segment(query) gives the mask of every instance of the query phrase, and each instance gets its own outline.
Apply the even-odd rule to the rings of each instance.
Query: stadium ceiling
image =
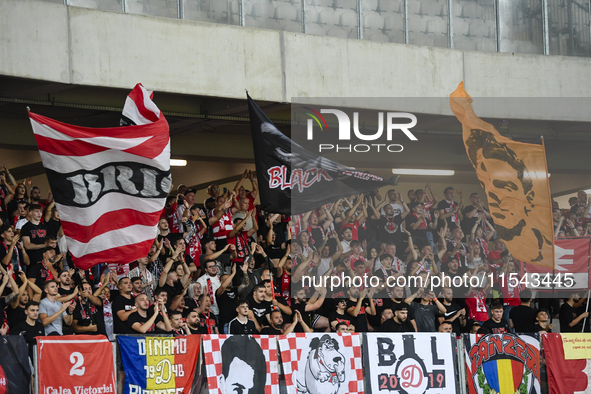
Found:
[[[117,127],[125,98],[131,88],[117,89],[64,84],[0,76],[0,149],[6,152],[33,151],[37,149],[26,111],[27,106],[34,112],[63,122],[89,127]],[[193,96],[164,92],[155,92],[154,100],[167,117],[170,127],[172,157],[190,161],[239,163],[254,164],[246,100],[237,100],[214,97]],[[591,188],[591,162],[588,158],[591,146],[590,123],[580,122],[521,120],[509,119],[509,129],[499,130],[502,134],[519,141],[540,144],[540,134],[545,138],[549,171],[552,175],[553,195],[563,195],[582,188]],[[395,154],[370,158],[359,154],[360,161],[346,164],[373,171],[378,175],[389,176],[392,167],[439,169],[452,169],[456,171],[456,182],[471,183],[477,181],[466,155],[461,136],[461,126],[454,116],[418,114],[418,126],[412,130],[420,142],[405,143],[404,162]],[[281,103],[258,102],[262,109],[283,133],[290,135],[291,108],[289,104]],[[18,154],[13,154],[0,161],[11,169],[17,179],[43,174],[40,161],[24,164],[17,162]],[[495,125],[500,124],[498,119],[484,119]],[[558,177],[565,179],[555,186]]]

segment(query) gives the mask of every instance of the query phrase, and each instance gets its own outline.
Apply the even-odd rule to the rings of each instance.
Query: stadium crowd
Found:
[[[34,343],[37,336],[76,334],[138,334],[167,333],[178,335],[217,333],[244,334],[281,334],[316,331],[351,332],[442,332],[459,333],[552,332],[551,318],[559,318],[561,332],[581,332],[587,314],[585,294],[562,294],[558,297],[532,299],[532,292],[520,284],[499,286],[498,276],[520,273],[520,263],[514,259],[496,233],[493,219],[476,192],[465,198],[461,191],[447,186],[440,200],[428,184],[423,190],[372,192],[344,198],[301,215],[289,216],[260,211],[255,205],[258,189],[254,174],[246,170],[233,189],[223,192],[217,184],[207,187],[208,198],[201,205],[195,202],[196,190],[181,185],[168,197],[158,227],[158,234],[147,256],[124,266],[105,263],[84,271],[73,266],[53,198],[41,201],[41,191],[29,182],[17,183],[5,166],[0,168],[0,285],[1,335],[24,335],[28,343]],[[591,199],[582,191],[566,211],[554,204],[555,236],[591,236]],[[433,277],[464,279],[433,287]]]

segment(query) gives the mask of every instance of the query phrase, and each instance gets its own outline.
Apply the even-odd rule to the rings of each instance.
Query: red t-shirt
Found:
[[[465,300],[466,307],[468,308],[469,316],[470,319],[474,319],[478,321],[483,322],[489,319],[486,304],[486,295],[483,290],[479,290],[468,295]]]

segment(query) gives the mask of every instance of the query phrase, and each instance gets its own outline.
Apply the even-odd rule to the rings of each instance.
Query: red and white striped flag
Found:
[[[76,266],[86,269],[103,262],[125,264],[146,256],[157,234],[157,225],[171,185],[170,162],[170,140],[168,123],[152,100],[153,94],[138,83],[126,99],[122,122],[131,126],[108,128],[87,128],[65,124],[33,113],[29,115],[42,160],[56,204],[69,250]]]

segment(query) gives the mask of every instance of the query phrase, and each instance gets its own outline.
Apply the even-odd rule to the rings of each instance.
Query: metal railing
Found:
[[[591,34],[589,23],[591,0],[45,0],[69,5],[130,13],[288,31],[319,35],[383,42],[390,42],[470,50],[574,56],[591,56]]]

